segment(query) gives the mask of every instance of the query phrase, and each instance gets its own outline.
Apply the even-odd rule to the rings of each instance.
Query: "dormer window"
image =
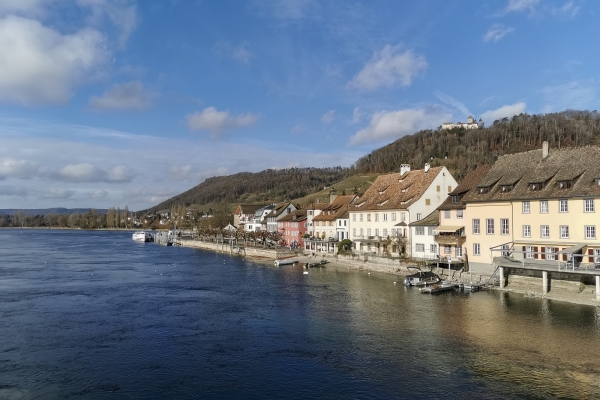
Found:
[[[407,187],[401,190],[402,193],[404,193],[408,192],[409,189],[410,187],[411,186]]]
[[[567,180],[565,181],[561,181],[557,182],[557,189],[570,189],[572,186],[572,180]]]
[[[484,187],[479,187],[478,189],[478,193],[481,194],[485,194],[489,193],[490,187],[488,186]]]
[[[595,178],[595,182],[597,186],[600,186],[600,178]]]
[[[458,203],[460,199],[460,196],[456,195],[452,195],[451,198],[451,202],[454,203]]]
[[[500,188],[500,192],[504,193],[509,192],[513,189],[514,186],[512,185],[501,185]]]
[[[390,200],[388,199],[387,199],[383,201],[378,204],[378,206],[382,206],[388,202]]]
[[[539,191],[545,188],[545,183],[543,182],[537,182],[535,183],[530,183],[529,187],[531,191]]]
[[[365,201],[362,202],[356,205],[356,207],[360,207],[364,205],[365,203]]]

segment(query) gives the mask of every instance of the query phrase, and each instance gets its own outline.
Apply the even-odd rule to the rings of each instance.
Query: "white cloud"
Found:
[[[250,113],[242,114],[235,116],[231,116],[227,111],[219,111],[213,107],[208,107],[201,112],[197,112],[192,114],[188,114],[186,118],[188,125],[191,130],[204,130],[209,131],[212,138],[217,138],[224,132],[229,129],[250,126],[257,122],[258,116]]]
[[[0,3],[0,15],[11,14],[17,14],[21,15],[36,16],[43,15],[48,4],[52,3],[55,0],[2,0]]]
[[[424,56],[415,54],[412,49],[401,51],[401,45],[395,46],[387,45],[380,51],[374,53],[371,59],[364,67],[349,83],[349,87],[365,91],[373,91],[382,87],[387,88],[392,88],[398,86],[406,87],[411,85],[414,78],[421,74],[428,66]]]
[[[435,91],[434,94],[438,99],[444,103],[453,107],[456,109],[465,117],[472,114],[470,111],[463,103],[444,93],[440,91]]]
[[[77,0],[77,4],[83,7],[88,7],[92,10],[92,15],[89,20],[92,25],[99,25],[105,16],[121,31],[118,39],[118,44],[121,49],[125,48],[128,38],[135,29],[137,25],[137,11],[135,5],[129,5],[130,1],[126,0]]]
[[[61,169],[55,177],[59,180],[75,183],[93,183],[100,182],[119,183],[131,181],[132,175],[125,166],[117,166],[108,171],[90,164],[84,163],[82,164],[70,164]]]
[[[169,168],[168,173],[169,178],[176,181],[180,181],[186,179],[190,174],[192,170],[192,166],[190,165],[180,166],[174,166]]]
[[[46,199],[59,200],[63,200],[67,199],[71,197],[75,194],[75,191],[70,189],[58,188],[51,188],[47,189],[43,192],[41,197],[45,198]]]
[[[11,158],[0,158],[0,180],[2,180],[11,177],[21,179],[27,179],[31,178],[36,175],[38,171],[38,167],[36,163],[30,161],[24,160],[18,160]]]
[[[570,82],[565,84],[544,87],[539,91],[544,100],[544,105],[543,112],[551,112],[562,111],[568,109],[583,109],[595,107],[596,99],[595,83],[583,84],[579,82]]]
[[[98,31],[91,29],[84,29],[72,34],[64,35],[52,29],[42,26],[38,21],[12,16],[8,16],[0,20],[0,102],[26,105],[49,104],[62,104],[69,100],[75,86],[90,78],[98,67],[107,61],[109,55],[104,38]]]
[[[580,7],[576,5],[575,5],[573,1],[569,1],[566,3],[561,7],[554,7],[550,9],[550,11],[553,15],[560,16],[573,17],[579,13]]]
[[[510,118],[514,116],[525,112],[526,106],[526,102],[520,102],[510,105],[505,105],[495,110],[489,110],[485,112],[481,115],[481,119],[488,125],[491,125],[494,121],[499,120],[506,117]]]
[[[321,122],[325,124],[331,124],[334,120],[334,118],[335,110],[331,110],[327,112],[321,117]]]
[[[108,90],[100,97],[94,96],[90,101],[90,108],[97,110],[141,110],[149,108],[152,104],[153,94],[145,90],[142,83],[138,81],[134,81],[127,83],[115,85]]]
[[[451,120],[452,116],[444,107],[434,105],[425,108],[415,109],[404,109],[393,111],[382,111],[377,113],[372,116],[369,126],[355,133],[350,139],[350,144],[355,145],[368,142],[378,142],[386,140],[393,140],[416,132],[423,129],[427,129],[436,127],[446,120]]]
[[[491,42],[489,41],[497,42],[505,36],[510,33],[514,32],[514,28],[505,26],[501,24],[495,24],[491,26],[483,37],[484,42]]]
[[[253,56],[253,55],[248,49],[248,43],[244,41],[238,45],[234,45],[228,42],[224,41],[218,41],[214,47],[214,51],[221,57],[231,58],[245,64],[249,64]]]
[[[513,12],[532,11],[534,10],[536,6],[540,3],[540,0],[508,0],[508,3],[505,9],[505,13]]]
[[[352,119],[352,123],[355,124],[359,123],[360,122],[362,118],[362,114],[361,110],[357,107],[355,107],[353,111]]]

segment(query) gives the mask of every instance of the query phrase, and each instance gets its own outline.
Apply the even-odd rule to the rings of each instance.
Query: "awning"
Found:
[[[580,250],[587,245],[585,244],[577,244],[575,245],[574,245],[559,251],[557,254],[572,254]]]
[[[393,226],[407,226],[407,224],[403,221],[399,223]]]
[[[453,233],[465,227],[463,226],[439,226],[436,228],[434,228],[434,231],[448,233]]]

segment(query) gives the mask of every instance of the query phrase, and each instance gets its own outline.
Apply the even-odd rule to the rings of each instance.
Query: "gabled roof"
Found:
[[[253,214],[260,209],[266,206],[266,204],[240,204],[236,209],[234,213],[235,214],[239,215],[244,214]]]
[[[464,196],[463,202],[514,200],[519,199],[537,199],[560,198],[590,196],[600,196],[600,187],[596,181],[600,176],[600,147],[596,146],[550,150],[547,158],[542,159],[542,150],[536,150],[520,153],[501,156],[479,183]],[[569,181],[570,187],[560,188],[559,182]],[[537,190],[532,190],[534,183]]]
[[[271,218],[280,216],[287,208],[290,205],[295,208],[291,202],[285,202],[276,205],[274,210],[269,214],[268,213],[267,218]]]
[[[293,222],[303,221],[307,219],[307,210],[305,209],[301,209],[294,211],[291,213],[284,216],[280,219],[279,218],[278,222],[295,221]]]
[[[439,224],[439,210],[434,210],[434,211],[424,218],[418,221],[413,222],[408,225],[410,226],[438,226]]]
[[[493,167],[490,165],[481,165],[470,169],[465,177],[438,208],[438,210],[463,209],[466,207],[463,201],[463,196],[470,190],[476,187],[485,175]],[[452,196],[459,196],[458,202],[452,204]]]
[[[348,206],[359,196],[355,195],[342,195],[335,198],[333,202],[328,205],[328,207],[324,208],[321,213],[312,220],[316,221],[332,221],[340,217],[343,213],[347,211]]]
[[[372,210],[406,209],[420,198],[436,177],[444,168],[444,166],[430,168],[427,173],[423,170],[416,170],[410,171],[401,176],[400,173],[387,174],[379,176],[375,181],[360,198],[355,202],[356,206],[349,211]]]

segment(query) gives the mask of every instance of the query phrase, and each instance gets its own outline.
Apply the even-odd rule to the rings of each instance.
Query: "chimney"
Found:
[[[424,172],[426,173],[428,172],[430,168],[430,164],[429,163],[425,163],[424,168]]]
[[[408,172],[410,171],[410,165],[408,164],[401,164],[400,172],[401,176],[402,176]]]
[[[546,159],[547,158],[549,154],[548,147],[548,142],[546,141],[544,141],[542,145],[542,159]]]
[[[339,195],[335,194],[331,193],[330,196],[330,203],[332,203],[338,196]]]

